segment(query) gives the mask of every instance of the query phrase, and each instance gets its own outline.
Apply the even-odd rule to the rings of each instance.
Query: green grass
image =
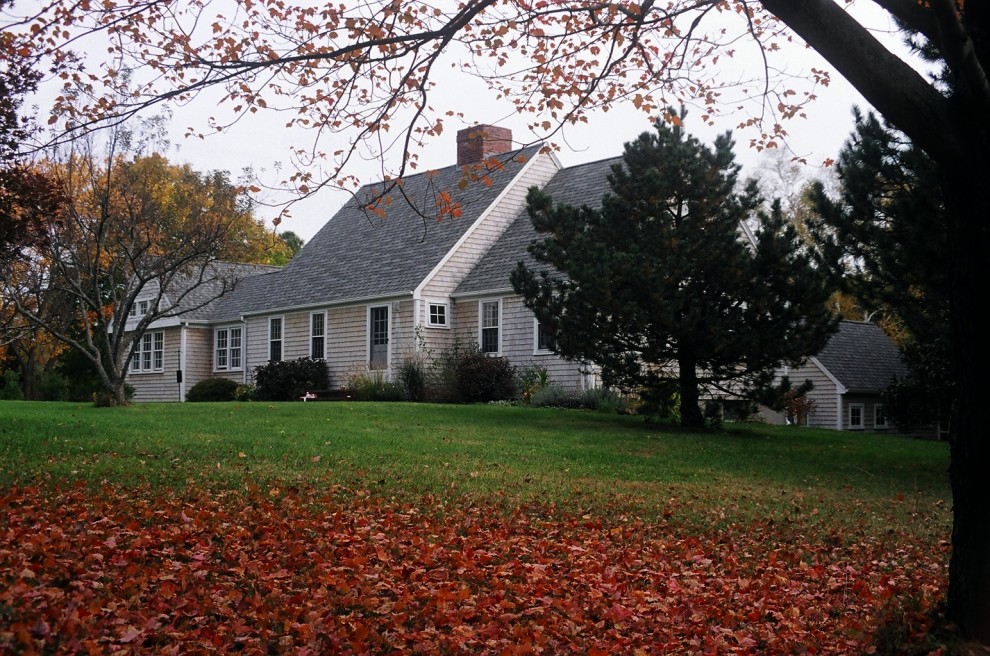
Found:
[[[416,498],[425,494],[510,508],[522,503],[552,504],[575,512],[624,513],[709,525],[769,518],[828,531],[855,528],[877,535],[892,527],[944,536],[948,520],[947,445],[901,437],[734,423],[721,432],[686,434],[670,426],[646,424],[642,418],[574,411],[514,407],[355,403],[148,404],[102,410],[85,404],[0,402],[0,485],[103,483],[181,490],[190,487],[233,491],[248,486],[335,486],[348,494],[359,488],[377,495]]]

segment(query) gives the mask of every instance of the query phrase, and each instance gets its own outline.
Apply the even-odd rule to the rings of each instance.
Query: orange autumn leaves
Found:
[[[800,543],[768,525],[737,526],[698,535],[622,517],[611,520],[557,514],[552,508],[529,506],[504,515],[469,504],[446,505],[427,497],[419,506],[374,499],[367,492],[336,489],[331,497],[288,489],[273,497],[263,490],[223,496],[191,491],[183,495],[108,487],[96,492],[80,487],[62,490],[10,489],[0,493],[0,651],[108,653],[232,651],[315,654],[460,653],[505,654],[712,654],[870,653],[878,619],[895,599],[919,599],[920,610],[901,615],[904,625],[923,633],[928,627],[923,611],[941,596],[945,583],[946,548],[929,549],[908,536],[888,536],[883,543],[866,539]]]

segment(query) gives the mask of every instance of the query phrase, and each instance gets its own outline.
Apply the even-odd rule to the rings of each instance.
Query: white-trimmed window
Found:
[[[864,408],[863,404],[849,404],[849,429],[860,429],[864,428]]]
[[[390,328],[389,321],[389,306],[381,306],[369,307],[368,311],[369,363],[369,370],[382,371],[389,369],[390,354],[389,349]]]
[[[500,328],[501,320],[501,300],[479,301],[479,344],[482,352],[488,354],[496,354],[501,352]]]
[[[135,344],[129,370],[133,373],[141,373],[160,372],[164,370],[164,331],[145,333]]]
[[[223,327],[215,329],[215,354],[214,369],[218,371],[237,370],[242,369],[242,327]]]
[[[428,305],[428,327],[449,328],[449,305],[446,303],[430,302]]]
[[[282,317],[271,317],[269,320],[269,361],[281,361],[283,350],[283,321]]]
[[[874,404],[874,428],[882,429],[888,427],[888,423],[883,404]]]
[[[534,354],[549,354],[553,353],[556,346],[556,339],[552,332],[543,324],[534,318]]]
[[[142,300],[134,303],[129,312],[129,317],[140,317],[147,314],[151,303],[147,300]]]
[[[326,355],[326,312],[315,312],[311,314],[310,329],[310,357],[314,359],[325,359]]]

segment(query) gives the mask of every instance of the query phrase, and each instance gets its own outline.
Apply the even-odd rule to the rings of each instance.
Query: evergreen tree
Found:
[[[528,193],[528,212],[537,230],[548,236],[530,245],[530,253],[548,269],[539,273],[519,263],[511,278],[514,287],[537,318],[555,334],[559,354],[600,364],[606,385],[641,387],[654,394],[680,393],[682,426],[696,429],[705,423],[698,404],[702,392],[753,395],[768,389],[781,362],[795,363],[820,349],[836,325],[827,309],[828,285],[811,265],[790,222],[785,220],[778,202],[769,213],[758,213],[759,225],[753,245],[744,241],[740,226],[761,204],[755,181],[736,191],[739,166],[735,163],[730,134],[719,135],[712,149],[683,133],[680,116],[671,127],[658,120],[655,133],[646,133],[625,146],[623,164],[613,166],[609,179],[610,188],[599,208],[556,205],[548,195],[534,188]]]
[[[906,428],[948,417],[958,395],[949,318],[951,289],[947,218],[937,168],[932,160],[903,135],[883,124],[876,116],[854,110],[855,129],[837,157],[836,170],[841,182],[841,193],[834,199],[818,184],[811,186],[812,211],[807,221],[821,269],[830,271],[835,283],[864,307],[882,313],[903,337],[900,341],[911,374],[892,388],[887,411],[896,424]]]

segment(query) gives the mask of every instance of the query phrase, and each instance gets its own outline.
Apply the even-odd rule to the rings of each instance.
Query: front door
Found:
[[[389,317],[389,306],[380,306],[370,308],[370,370],[385,370],[388,366]]]

